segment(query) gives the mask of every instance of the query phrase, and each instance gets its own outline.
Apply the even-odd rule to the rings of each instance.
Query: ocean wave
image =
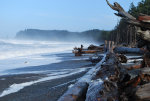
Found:
[[[71,48],[74,46],[70,43],[54,42],[38,41],[26,41],[10,40],[0,40],[0,60],[11,58],[23,56],[34,55],[34,54],[49,53],[56,53],[65,51],[73,49]]]

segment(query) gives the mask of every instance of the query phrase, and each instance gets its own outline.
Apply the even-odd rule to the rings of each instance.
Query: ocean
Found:
[[[87,61],[88,57],[89,56],[75,57],[72,53],[72,49],[76,46],[80,46],[80,43],[62,42],[40,41],[32,41],[10,40],[5,40],[1,39],[0,42],[0,85],[0,101],[32,101],[40,101],[44,99],[50,101],[49,99],[54,99],[51,101],[55,101],[62,94],[67,90],[66,86],[74,82],[86,73],[88,69],[92,67],[90,61]],[[34,84],[39,85],[37,88],[40,86],[42,91],[46,93],[48,91],[52,91],[48,89],[44,90],[45,86],[49,88],[53,88],[57,89],[61,86],[62,92],[54,91],[55,97],[51,96],[36,100],[38,94],[40,97],[41,93],[32,93],[34,91],[32,87],[36,85]],[[33,97],[30,97],[26,94],[31,93],[32,96]],[[90,44],[84,43],[85,46],[88,46]],[[61,79],[62,77],[63,81],[60,80],[58,84],[58,79]],[[43,89],[40,85],[43,84]],[[35,89],[35,92],[37,92],[37,89]],[[31,90],[32,92],[28,91]]]

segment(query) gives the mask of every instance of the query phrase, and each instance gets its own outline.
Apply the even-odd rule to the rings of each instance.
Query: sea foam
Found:
[[[58,71],[57,76],[55,72],[55,76],[54,74],[53,77],[51,73],[48,77],[45,77],[41,79],[34,81],[27,82],[18,84],[13,84],[8,88],[3,91],[0,95],[0,97],[2,97],[8,95],[12,93],[15,93],[28,86],[30,86],[36,83],[37,83],[49,80],[61,78],[73,75],[79,73],[83,72],[87,70],[87,68],[81,68],[77,69],[73,69],[75,70],[71,69],[70,71],[68,70],[65,72],[61,71],[63,72],[60,72],[60,75]]]

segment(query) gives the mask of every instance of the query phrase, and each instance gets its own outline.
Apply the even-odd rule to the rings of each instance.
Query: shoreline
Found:
[[[89,61],[83,60],[71,60],[69,59],[73,57],[66,54],[63,56],[67,55],[66,58],[68,55],[68,59],[64,59],[66,60],[59,63],[56,63],[47,65],[37,66],[30,67],[18,69],[15,70],[15,72],[24,70],[29,71],[33,69],[45,70],[49,70],[49,67],[52,71],[58,69],[58,71],[61,70],[66,69],[65,73],[66,72],[67,73],[71,72],[72,74],[71,75],[63,74],[62,75],[60,71],[60,78],[58,77],[55,76],[57,76],[57,72],[53,74],[51,71],[51,73],[47,72],[39,73],[22,74],[6,75],[0,76],[0,80],[1,86],[0,84],[0,89],[1,95],[4,90],[9,90],[8,88],[12,85],[19,84],[29,82],[36,82],[31,85],[27,86],[26,86],[18,91],[7,95],[2,97],[0,97],[0,100],[5,101],[43,101],[41,100],[48,101],[54,101],[58,99],[68,88],[68,87],[70,84],[74,84],[76,80],[83,76],[89,69],[92,65]],[[56,78],[48,80],[48,78],[52,78],[53,76],[57,77]],[[40,81],[40,79],[43,79],[46,78],[46,80]],[[76,74],[77,71],[81,71],[82,72],[77,73]],[[70,69],[71,71],[67,70]],[[74,72],[75,72],[75,74],[73,74]],[[61,56],[60,53],[59,55]],[[64,72],[63,70],[62,73]],[[62,76],[65,75],[64,77]],[[78,70],[76,71],[74,70]],[[16,85],[18,86],[20,85]]]

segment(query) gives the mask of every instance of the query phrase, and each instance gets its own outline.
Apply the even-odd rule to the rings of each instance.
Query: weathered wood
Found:
[[[102,60],[94,67],[87,72],[84,76],[79,79],[77,83],[75,83],[75,85],[69,89],[68,90],[64,95],[60,97],[58,101],[85,101],[86,92],[88,88],[89,83],[91,82],[92,78],[93,78],[97,75],[95,75],[98,70],[99,70],[100,66],[104,61],[105,59],[105,55],[104,55]]]
[[[118,11],[118,14],[114,13],[118,16],[119,16],[133,20],[136,20],[136,18],[129,14],[130,13],[125,12],[125,10],[120,6],[121,5],[116,2],[115,1],[114,5],[112,5],[107,1],[109,0],[106,0],[107,4],[114,10]]]
[[[126,22],[137,27],[138,28],[137,33],[139,37],[140,35],[140,38],[148,42],[150,42],[150,16],[144,14],[140,15],[138,19],[137,19],[128,13],[126,12],[125,11],[116,1],[114,4],[115,5],[111,5],[108,1],[109,0],[106,0],[107,4],[114,10],[118,12],[117,14],[115,13],[116,15],[121,17],[124,18]],[[146,45],[149,49],[150,51],[150,44],[149,46],[147,42],[146,44],[143,45]]]
[[[135,94],[137,98],[138,101],[150,101],[150,83],[143,85],[137,89],[136,93]]]
[[[104,48],[104,46],[99,46],[91,45],[86,49],[89,50],[100,50]]]
[[[144,31],[139,27],[137,27],[137,36],[138,34],[140,38],[149,42],[150,42],[150,30],[146,30]]]
[[[105,40],[105,44],[104,51],[107,52],[107,40]]]
[[[114,50],[115,53],[130,53],[143,54],[145,53],[145,51],[139,48],[135,48],[121,47],[116,47]]]
[[[144,28],[142,27],[149,29],[150,29],[150,24],[146,22],[146,23],[140,20],[144,19],[142,20],[146,19],[144,20],[149,20],[149,18],[150,16],[144,16],[146,17],[142,16],[138,17],[141,19],[139,20],[138,20],[134,17],[128,13],[126,12],[125,11],[121,6],[119,6],[121,5],[116,2],[115,1],[114,5],[112,5],[107,1],[109,0],[106,0],[107,4],[114,10],[118,12],[117,15],[115,12],[116,15],[124,18],[127,19],[127,22],[136,26],[140,27]]]
[[[83,50],[82,49],[81,54],[89,54],[93,53],[102,52],[102,50]],[[73,53],[80,53],[77,51],[73,51]]]
[[[86,49],[84,48],[83,50],[83,45],[81,45],[81,48],[79,48],[75,47],[73,51],[72,49],[72,53],[74,53],[76,57],[77,56],[82,56],[82,54],[91,54],[100,52],[104,52],[104,46],[99,46],[91,45]]]
[[[114,101],[118,100],[118,90],[117,83],[116,81],[118,80],[119,72],[117,69],[118,61],[117,56],[115,54],[109,53],[111,54],[107,54],[107,56],[105,60],[105,63],[101,65],[101,69],[96,73],[96,77],[93,78],[93,82],[91,82],[88,88],[88,89],[86,97],[86,101]]]
[[[138,20],[143,22],[150,23],[150,16],[144,15],[143,16],[139,16],[138,19]]]
[[[112,82],[108,81],[100,82],[96,82],[96,81],[92,83],[91,83],[89,87],[87,92],[86,99],[85,101],[117,101],[118,99],[118,94],[117,90],[118,92],[116,84]]]
[[[110,53],[111,49],[111,41],[108,41],[108,50]]]
[[[114,42],[115,41],[112,41],[111,52],[111,53],[115,52],[113,51],[115,47]]]
[[[85,100],[86,92],[88,88],[88,83],[86,82],[79,82],[77,83],[67,91],[64,95],[60,97],[58,101],[84,101]]]

